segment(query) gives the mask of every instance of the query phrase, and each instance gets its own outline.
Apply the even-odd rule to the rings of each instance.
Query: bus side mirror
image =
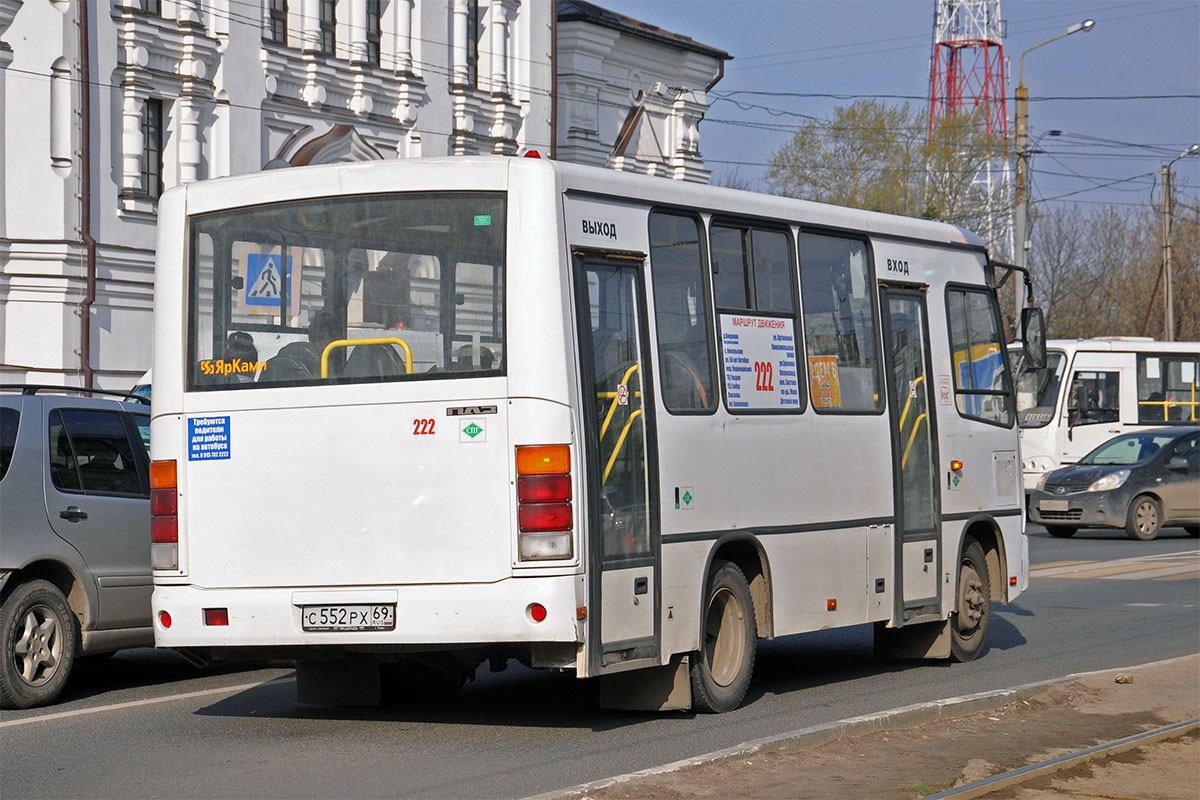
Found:
[[[1027,307],[1022,310],[1021,319],[1022,347],[1026,366],[1035,369],[1040,369],[1046,367],[1046,350],[1045,327],[1042,310],[1038,307]]]

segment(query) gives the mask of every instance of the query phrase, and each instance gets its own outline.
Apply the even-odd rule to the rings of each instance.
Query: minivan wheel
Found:
[[[1126,533],[1132,539],[1147,541],[1155,539],[1159,533],[1162,523],[1162,514],[1161,505],[1152,497],[1148,495],[1138,495],[1130,505],[1127,516]]]
[[[29,708],[50,703],[60,694],[68,679],[76,656],[79,624],[62,593],[52,584],[43,580],[34,580],[16,587],[0,607],[0,656],[0,708]]]

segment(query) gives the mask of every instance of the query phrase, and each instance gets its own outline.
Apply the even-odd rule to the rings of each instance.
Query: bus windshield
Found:
[[[258,206],[196,216],[191,219],[188,321],[188,386],[189,390],[232,389],[504,374],[505,198],[499,193],[438,192],[326,198]]]
[[[1046,359],[1046,365],[1042,368],[1028,368],[1022,357],[1017,365],[1016,396],[1018,419],[1019,426],[1023,428],[1043,427],[1049,423],[1053,417],[1057,398],[1065,369],[1066,359],[1062,351],[1048,351]]]

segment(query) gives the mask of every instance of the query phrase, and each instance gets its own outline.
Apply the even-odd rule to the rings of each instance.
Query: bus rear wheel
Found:
[[[713,564],[705,597],[701,649],[692,654],[690,673],[694,709],[708,713],[719,713],[735,709],[743,700],[752,676],[757,636],[752,597],[744,573],[732,562],[717,560]]]
[[[951,656],[954,661],[965,662],[978,658],[983,652],[990,619],[990,579],[983,550],[980,544],[972,538],[968,538],[964,543],[960,561],[955,607],[950,619],[951,633]]]

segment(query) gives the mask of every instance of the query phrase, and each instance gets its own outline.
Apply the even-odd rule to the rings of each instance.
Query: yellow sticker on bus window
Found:
[[[828,356],[808,356],[808,362],[810,383],[812,387],[813,403],[816,408],[839,408],[842,403],[840,392],[838,365],[838,358],[835,354]]]

